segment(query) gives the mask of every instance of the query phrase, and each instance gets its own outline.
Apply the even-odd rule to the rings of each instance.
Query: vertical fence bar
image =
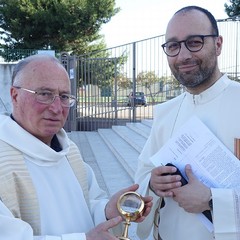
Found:
[[[117,66],[116,59],[114,56],[114,102],[113,100],[114,106],[114,107],[115,116],[114,121],[117,126],[118,118],[118,98],[117,87],[118,89],[117,84]]]
[[[238,61],[239,55],[237,54],[239,50],[239,39],[238,41],[239,35],[238,36],[239,32],[239,26],[238,28],[239,24],[239,21],[237,21],[236,24],[236,55],[235,70],[235,77],[236,81],[238,78],[238,74],[239,74],[238,70],[239,66],[238,65]]]
[[[132,74],[133,90],[133,96],[132,107],[131,105],[132,109],[132,118],[133,122],[136,122],[136,108],[135,103],[136,97],[135,99],[136,93],[136,42],[133,43],[133,48],[132,52],[133,56],[132,55],[133,60],[132,65],[133,65],[132,70]]]

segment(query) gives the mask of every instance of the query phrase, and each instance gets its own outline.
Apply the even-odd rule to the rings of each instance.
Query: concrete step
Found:
[[[146,125],[150,127],[151,129],[153,121],[152,119],[143,119],[141,122],[141,123]]]
[[[134,123],[126,123],[126,126],[139,134],[147,139],[148,138],[150,134],[151,128],[148,124],[144,124],[140,122],[136,122]]]
[[[84,161],[90,165],[94,171],[95,174],[99,184],[99,186],[109,194],[109,192],[101,171],[101,169],[100,169],[97,161],[96,160],[96,156],[95,156],[91,146],[88,139],[90,137],[88,136],[96,133],[92,132],[87,132],[73,131],[69,133],[68,134],[68,135],[73,142],[75,142],[79,149],[82,155]]]
[[[115,154],[109,148],[107,144],[103,141],[101,136],[100,136],[99,132],[95,132],[94,134],[88,135],[87,136],[93,152],[94,152],[95,158],[101,171],[102,175],[105,180],[105,185],[106,183],[110,195],[112,195],[117,191],[130,185],[133,184],[133,180],[129,175],[128,173],[119,161]]]
[[[84,159],[93,169],[100,186],[102,188],[110,195],[118,189],[131,185],[134,181],[134,176],[138,163],[138,157],[150,133],[152,122],[152,120],[144,120],[139,123],[127,123],[126,126],[114,126],[110,129],[100,129],[96,132],[86,132],[74,131],[69,133],[69,137],[76,143],[80,150]],[[117,180],[121,179],[121,181]]]
[[[98,132],[71,132],[70,137],[78,146],[81,152],[84,159],[93,169],[95,173],[97,179],[101,188],[107,192],[109,196],[113,195],[117,191],[130,185],[133,184],[133,179],[129,175],[115,156],[102,139]],[[78,135],[78,137],[75,136]]]
[[[135,149],[119,135],[114,131],[111,129],[99,129],[98,132],[99,134],[102,138],[111,151],[122,165],[126,171],[132,179],[134,182],[134,174],[136,169],[139,152]]]
[[[146,138],[130,128],[129,128],[125,126],[113,126],[112,129],[115,132],[120,136],[131,146],[139,153],[140,153],[146,141]]]

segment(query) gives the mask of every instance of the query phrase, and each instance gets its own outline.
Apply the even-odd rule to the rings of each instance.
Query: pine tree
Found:
[[[235,17],[240,16],[240,0],[229,0],[230,2],[229,6],[226,2],[224,5],[225,9],[225,11],[229,17]]]
[[[119,8],[115,8],[115,0],[0,0],[0,35],[3,41],[1,47],[11,49],[52,49],[58,51],[66,51],[78,54],[82,54],[96,50],[104,49],[106,46],[104,39],[100,34],[101,26],[109,21],[119,10]]]

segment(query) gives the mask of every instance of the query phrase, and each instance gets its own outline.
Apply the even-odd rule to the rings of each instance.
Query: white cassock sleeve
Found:
[[[86,240],[86,238],[85,233],[81,233],[65,234],[61,236],[33,236],[33,231],[30,225],[20,219],[14,217],[10,211],[6,208],[4,204],[0,200],[0,239],[9,240]]]
[[[0,239],[9,240],[32,240],[33,238],[33,232],[31,226],[25,222],[19,219],[15,218],[5,205],[0,200]]]

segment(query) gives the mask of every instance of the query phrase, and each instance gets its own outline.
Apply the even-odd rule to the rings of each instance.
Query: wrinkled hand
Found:
[[[118,217],[114,218],[111,219],[98,225],[87,233],[86,234],[86,240],[118,240],[118,238],[109,233],[108,230],[114,227],[119,224],[122,220],[122,219],[119,215]]]
[[[200,213],[206,210],[210,210],[208,203],[208,200],[209,202],[211,196],[211,192],[209,188],[207,187],[196,178],[193,173],[190,165],[186,165],[185,170],[186,174],[188,178],[188,184],[180,188],[172,189],[173,194],[174,194],[173,198],[179,205],[181,207],[186,211],[192,213]]]
[[[150,188],[151,189],[155,192],[154,193],[160,197],[173,197],[173,194],[172,189],[178,188],[182,185],[180,181],[181,180],[181,176],[179,175],[171,175],[171,174],[176,172],[176,167],[170,166],[161,166],[154,168],[151,173],[151,176],[149,184]]]
[[[113,218],[120,215],[120,214],[117,208],[117,202],[120,196],[124,193],[130,191],[135,191],[137,190],[139,186],[138,184],[135,184],[127,188],[121,190],[113,195],[107,204],[105,210],[106,218],[109,219]],[[144,197],[142,197],[144,201],[145,205],[145,209],[144,212],[141,217],[140,217],[135,221],[138,222],[142,222],[149,213],[150,213],[152,205],[152,197],[148,196]]]

